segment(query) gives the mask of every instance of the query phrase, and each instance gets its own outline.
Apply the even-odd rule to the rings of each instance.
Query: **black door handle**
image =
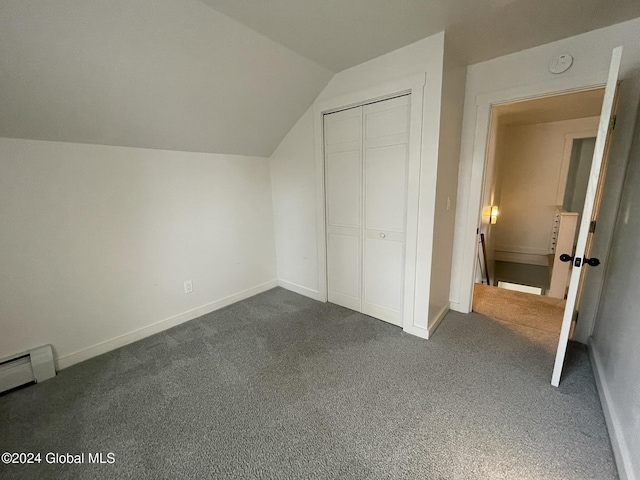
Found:
[[[561,256],[560,254],[559,260],[563,262],[569,262],[573,261],[574,257],[569,255],[570,254],[562,254]]]
[[[590,258],[583,257],[582,262],[580,258],[576,259],[575,264],[576,267],[580,267],[581,263],[586,264],[593,267],[599,266],[601,262],[598,258]],[[567,254],[562,254],[559,258],[560,261],[565,262],[572,262],[574,259],[574,257]]]

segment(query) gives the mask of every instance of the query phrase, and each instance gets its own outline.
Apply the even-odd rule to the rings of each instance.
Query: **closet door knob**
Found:
[[[387,237],[386,236],[384,233],[380,233],[380,237],[383,238]]]

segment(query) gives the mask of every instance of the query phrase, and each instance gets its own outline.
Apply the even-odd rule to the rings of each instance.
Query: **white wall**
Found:
[[[499,151],[498,178],[497,182],[500,186],[499,220],[493,228],[495,251],[542,256],[545,264],[549,249],[555,211],[558,204],[558,198],[564,198],[564,184],[561,173],[565,149],[565,135],[578,132],[593,131],[594,137],[597,130],[599,117],[527,125],[506,125],[497,147]]]
[[[566,187],[563,200],[563,206],[565,210],[575,212],[582,212],[585,202],[591,165],[595,149],[595,137],[590,138],[576,139],[573,143]]]
[[[313,108],[309,108],[284,139],[271,157],[270,164],[274,214],[275,243],[276,247],[278,279],[281,286],[316,299],[320,301],[318,278],[318,262],[316,234],[316,193],[315,189],[316,173],[314,146],[314,133]]]
[[[425,72],[427,76],[424,92],[420,190],[416,284],[417,289],[415,310],[420,323],[426,330],[430,310],[429,299],[431,288],[431,257],[433,249],[434,210],[436,206],[436,191],[439,152],[444,51],[444,32],[336,74],[316,100],[316,104],[366,91],[372,88]],[[274,205],[277,212],[288,201],[290,214],[277,214],[275,227],[278,256],[278,278],[281,285],[315,298],[322,298],[321,269],[317,254],[314,260],[311,251],[318,247],[317,228],[311,228],[311,220],[320,221],[316,203],[310,201],[310,192],[318,197],[316,172],[311,171],[315,151],[311,112],[307,112],[285,138],[271,158]],[[454,116],[462,93],[455,87],[460,84],[461,71],[451,64],[453,90],[457,95],[444,95],[453,106],[441,114]],[[451,172],[445,172],[437,207],[446,209],[446,196],[454,197],[456,181],[451,182]],[[446,144],[447,154],[443,164],[449,165],[451,154],[457,147],[455,138],[455,118],[451,121],[447,116],[446,121],[454,125],[449,137],[444,136],[443,141],[454,140]],[[436,269],[448,278],[449,263]],[[453,210],[444,215],[443,230],[447,231],[446,218]]]
[[[476,104],[479,95],[488,96],[507,91],[511,96],[524,95],[533,88],[551,91],[569,83],[576,85],[601,84],[605,82],[613,48],[619,45],[625,45],[621,74],[622,81],[619,94],[618,125],[615,130],[609,163],[609,169],[601,208],[603,213],[593,251],[601,253],[607,250],[610,243],[614,212],[617,206],[635,120],[635,109],[638,99],[638,75],[640,68],[640,18],[630,21],[474,65],[468,66],[459,172],[457,204],[450,299],[452,309],[466,311],[470,308],[470,302],[475,256],[474,240],[480,206],[481,185],[471,184],[475,138],[488,132],[476,132],[478,108]],[[558,53],[571,53],[574,57],[574,64],[564,75],[554,75],[549,72],[548,65],[551,58]],[[595,289],[597,298],[601,281],[602,270],[594,269],[588,283]],[[595,306],[581,305],[581,324],[590,332],[589,322],[582,314],[583,310],[595,311]]]
[[[220,155],[0,138],[0,292],[0,357],[51,342],[60,367],[64,367],[169,327],[275,285],[275,264],[269,167],[267,158]],[[182,287],[185,280],[193,280],[194,292],[186,296]]]
[[[5,137],[232,154],[269,156],[287,132],[331,78],[332,72],[196,0],[110,0],[105,2],[80,0],[3,0],[0,4],[0,57],[2,61],[2,81],[0,85],[0,136]]]
[[[427,72],[429,88],[435,89],[441,81],[445,34],[442,32],[343,71],[336,74],[320,94],[317,100],[321,101],[360,91],[420,73]]]
[[[640,140],[640,126],[639,122],[624,184],[610,255],[605,263],[606,273],[591,347],[604,410],[607,418],[621,479],[638,480],[640,476],[640,324],[638,313],[640,309],[640,297],[637,292],[640,281],[640,251],[637,246],[640,235]]]
[[[460,59],[458,52],[454,51],[445,37],[442,90],[441,111],[439,138],[437,180],[434,219],[433,242],[431,262],[431,282],[429,298],[429,313],[428,320],[431,331],[449,309],[449,293],[451,273],[451,261],[453,253],[453,242],[456,202],[457,181],[465,87],[466,67]]]

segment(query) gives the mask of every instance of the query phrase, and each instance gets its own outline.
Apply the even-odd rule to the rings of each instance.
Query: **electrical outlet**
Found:
[[[188,294],[193,293],[194,289],[193,288],[193,284],[192,280],[189,280],[184,282],[184,288],[185,294]]]

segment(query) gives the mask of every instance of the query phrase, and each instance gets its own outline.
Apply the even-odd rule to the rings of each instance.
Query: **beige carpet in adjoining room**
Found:
[[[494,319],[549,332],[559,334],[566,300],[508,290],[476,283],[474,290],[473,301],[473,311]]]

